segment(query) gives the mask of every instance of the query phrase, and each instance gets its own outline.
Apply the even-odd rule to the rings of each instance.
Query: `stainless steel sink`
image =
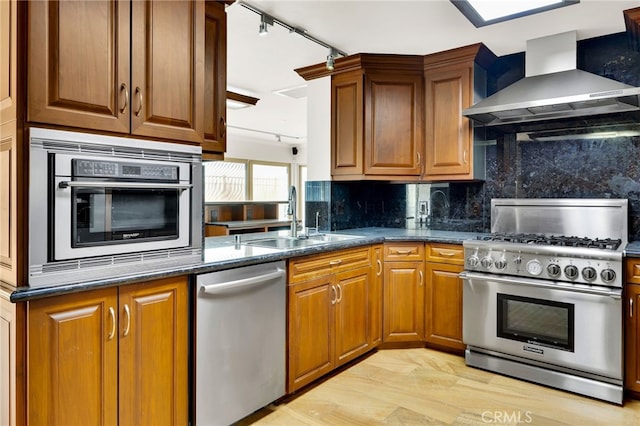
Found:
[[[267,247],[283,249],[288,249],[302,247],[306,247],[325,243],[325,241],[314,240],[310,239],[303,239],[287,237],[274,237],[276,238],[271,238],[248,241],[244,244],[253,245],[263,247]]]
[[[317,234],[315,235],[309,235],[308,239],[311,239],[326,242],[334,242],[354,239],[363,238],[359,236],[340,234]]]
[[[245,244],[250,245],[282,249],[289,249],[301,247],[305,247],[353,239],[361,238],[363,237],[341,234],[318,234],[305,237],[296,237],[283,236],[246,241]]]

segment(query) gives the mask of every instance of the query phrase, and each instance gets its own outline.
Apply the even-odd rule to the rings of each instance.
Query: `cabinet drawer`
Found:
[[[454,244],[426,244],[426,260],[433,262],[440,262],[457,265],[464,265],[464,253],[462,245]]]
[[[640,258],[629,258],[625,260],[626,266],[625,270],[626,276],[626,282],[640,284]]]
[[[424,260],[424,244],[420,242],[402,242],[398,243],[384,243],[384,261],[409,261],[416,260],[420,261]]]
[[[301,282],[323,275],[336,273],[360,267],[366,267],[371,265],[370,246],[360,247],[360,248],[344,250],[324,254],[307,256],[297,259],[290,260],[288,269],[289,283]]]

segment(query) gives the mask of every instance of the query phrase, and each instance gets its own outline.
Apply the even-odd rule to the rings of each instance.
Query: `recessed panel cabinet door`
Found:
[[[205,62],[204,95],[204,135],[205,141],[202,145],[203,153],[224,153],[226,149],[226,62],[227,32],[225,4],[217,1],[207,1],[205,5]]]
[[[188,311],[187,278],[170,278],[147,284],[125,286],[120,289],[119,364],[119,425],[184,425],[188,423]]]
[[[132,1],[132,41],[131,134],[201,143],[204,139],[203,118],[204,98],[202,94],[204,83],[204,1],[157,1]]]
[[[341,273],[337,275],[337,297],[335,306],[336,314],[335,331],[336,347],[336,365],[342,364],[364,353],[369,349],[370,334],[369,301],[371,267],[367,267]]]
[[[423,341],[424,337],[424,283],[423,262],[384,262],[384,311],[383,342]]]
[[[366,75],[365,83],[364,108],[365,117],[364,136],[364,170],[365,174],[416,176],[421,175],[421,165],[423,148],[422,129],[422,75],[392,75],[371,73]]]
[[[625,309],[625,331],[626,335],[625,342],[625,372],[624,385],[625,389],[640,393],[640,316],[638,311],[640,302],[640,285],[636,284],[627,284],[625,289],[626,293],[626,299],[622,309]],[[637,274],[628,273],[637,267],[637,262],[627,260],[627,271],[628,279],[633,279],[637,282]]]
[[[425,341],[454,349],[464,349],[465,346],[462,341],[462,281],[458,275],[463,270],[463,266],[427,262],[426,266],[425,325]]]
[[[356,70],[337,75],[332,78],[331,88],[332,122],[331,136],[332,144],[331,154],[332,158],[332,175],[358,175],[363,173],[363,78],[361,70]]]
[[[116,132],[129,133],[130,5],[129,1],[32,1],[28,5],[28,121]]]
[[[29,302],[28,325],[28,425],[117,425],[118,360],[117,313],[117,289],[111,288],[36,300]]]

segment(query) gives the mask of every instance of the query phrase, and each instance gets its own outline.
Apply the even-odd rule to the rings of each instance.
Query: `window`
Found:
[[[233,201],[287,201],[290,182],[290,165],[286,163],[271,163],[248,160],[228,159],[224,161],[207,161],[203,163],[204,177],[204,202]],[[279,218],[286,217],[286,203],[280,206]]]
[[[513,1],[481,0],[450,0],[474,26],[480,27],[518,18],[546,11],[579,3],[580,0],[527,0]]]

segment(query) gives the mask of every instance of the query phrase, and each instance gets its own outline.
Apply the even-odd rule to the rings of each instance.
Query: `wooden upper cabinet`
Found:
[[[123,133],[202,144],[204,137],[204,0],[189,1],[46,1],[28,2],[28,121],[101,131]]]
[[[130,2],[110,1],[62,1],[58,2],[36,1],[28,4],[28,121],[114,132],[129,132],[130,44]]]
[[[473,99],[476,94],[481,98],[486,94],[485,70],[496,57],[482,43],[425,56],[424,61],[425,95],[425,161],[424,180],[469,180],[483,178],[483,157],[475,158],[483,149],[474,144],[474,135],[472,123],[468,118],[462,116],[462,111],[479,99]]]
[[[208,0],[205,5],[205,65],[204,88],[204,141],[202,145],[204,155],[213,154],[220,154],[226,152],[226,48],[227,44],[226,15],[224,3]]]
[[[204,101],[203,90],[204,82],[204,1],[168,1],[159,0],[155,1],[132,1],[132,45],[131,134],[201,143],[204,139],[203,115]]]
[[[417,176],[421,175],[422,141],[422,75],[389,74],[382,72],[375,72],[366,76],[365,95],[365,109],[364,152],[365,156],[364,171],[365,175],[410,176]]]
[[[423,156],[423,101],[422,56],[359,54],[337,60],[331,84],[331,137],[332,175],[335,180],[353,179],[418,180],[421,174],[421,160]]]

